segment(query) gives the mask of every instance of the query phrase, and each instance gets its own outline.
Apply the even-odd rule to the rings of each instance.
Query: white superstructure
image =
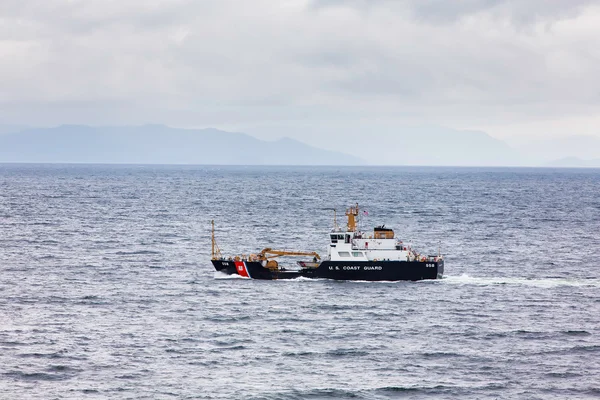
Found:
[[[330,244],[328,250],[329,259],[332,261],[378,261],[386,260],[395,261],[413,261],[415,257],[409,244],[403,242],[397,238],[375,238],[374,235],[367,235],[362,232],[340,231],[335,231],[330,234]]]
[[[372,234],[367,234],[356,229],[356,220],[359,212],[358,205],[355,207],[350,207],[346,212],[348,219],[348,225],[345,231],[336,226],[334,228],[330,234],[330,242],[328,250],[329,259],[332,261],[413,261],[419,257],[411,248],[410,244],[404,243],[399,239],[394,236],[394,231],[384,226],[376,227]]]

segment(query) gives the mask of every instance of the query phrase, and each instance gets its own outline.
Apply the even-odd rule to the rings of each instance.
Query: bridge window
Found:
[[[331,236],[330,234],[331,239],[331,243],[337,243],[337,235],[332,234]]]

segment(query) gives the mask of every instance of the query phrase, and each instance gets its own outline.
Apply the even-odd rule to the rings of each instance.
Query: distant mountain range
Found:
[[[288,138],[271,141],[260,140],[250,135],[213,129],[181,129],[160,125],[97,127],[78,125],[64,125],[53,128],[30,128],[18,126],[0,126],[0,162],[61,163],[122,163],[145,164],[205,164],[228,165],[364,165],[502,166],[596,167],[600,167],[600,138],[592,136],[573,136],[517,143],[510,146],[505,142],[478,131],[460,131],[444,128],[407,128],[397,132],[374,133],[342,142],[345,150],[351,154],[319,148]]]
[[[522,154],[522,158],[528,160],[536,165],[540,165],[570,167],[589,167],[598,166],[597,160],[600,159],[600,137],[588,135],[571,135],[567,136],[550,138],[542,138],[534,140],[517,142],[512,145]]]
[[[16,125],[0,124],[0,135],[19,132],[20,131],[21,131],[32,128],[30,126],[22,125]]]
[[[515,166],[523,163],[518,152],[501,140],[494,138],[483,132],[473,131],[462,131],[444,128],[434,128],[429,127],[404,129],[393,134],[383,135],[371,134],[361,144],[361,148],[369,162],[376,164],[389,165],[459,166]]]
[[[206,164],[229,165],[357,165],[365,163],[360,158],[337,152],[319,149],[291,139],[285,138],[275,141],[263,141],[242,133],[234,133],[211,129],[194,130],[173,128],[162,125],[151,125],[128,127],[94,127],[74,125],[65,125],[54,128],[36,128],[0,135],[0,162],[63,163],[124,163],[147,164]]]
[[[551,167],[584,168],[600,168],[600,158],[596,159],[588,160],[581,159],[576,157],[567,157],[560,159],[547,163],[547,166]]]

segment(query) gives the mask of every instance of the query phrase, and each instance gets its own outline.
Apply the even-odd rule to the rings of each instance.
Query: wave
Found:
[[[300,276],[292,279],[282,279],[277,281],[282,282],[322,282],[343,283],[372,284],[382,284],[380,283],[388,284],[392,284],[405,283],[409,282],[410,283],[417,283],[410,281],[378,281],[356,280],[341,280],[326,278],[312,278]],[[423,281],[417,281],[420,282],[425,282]]]
[[[214,274],[214,279],[222,280],[235,279],[250,279],[250,278],[235,274],[234,276],[232,273],[232,275],[224,273],[219,271],[215,271]]]
[[[160,254],[162,253],[158,251],[148,250],[139,250],[137,251],[118,251],[114,254],[119,255],[153,255]]]
[[[449,284],[470,285],[486,286],[491,285],[518,285],[548,288],[563,286],[584,287],[600,287],[600,279],[570,278],[537,278],[515,277],[476,277],[465,274],[458,276],[445,276],[443,279],[444,282]]]
[[[34,372],[30,373],[19,371],[11,371],[1,374],[4,376],[11,379],[25,381],[58,381],[70,379],[78,370],[67,367],[61,368],[61,366],[53,367],[49,369],[50,373],[40,372]]]
[[[283,280],[281,281],[296,282],[301,282],[306,281],[304,282],[317,281],[329,281],[329,279],[321,278],[310,278],[302,276],[301,276],[291,279]]]
[[[373,400],[385,398],[403,398],[406,396],[422,396],[426,397],[444,395],[450,398],[460,397],[462,393],[461,388],[457,388],[453,386],[440,385],[428,386],[408,385],[410,386],[389,386],[373,388],[350,389],[342,388],[334,388],[296,389],[271,393],[266,393],[259,396],[250,397],[254,400],[277,400],[281,399],[290,400],[301,400],[310,399],[314,400],[337,399],[358,399]],[[486,388],[492,389],[497,387],[488,384]]]

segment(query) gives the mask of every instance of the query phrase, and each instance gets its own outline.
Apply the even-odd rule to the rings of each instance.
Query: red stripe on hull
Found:
[[[235,261],[236,270],[238,274],[239,275],[245,277],[249,277],[249,275],[244,262],[242,261]]]

